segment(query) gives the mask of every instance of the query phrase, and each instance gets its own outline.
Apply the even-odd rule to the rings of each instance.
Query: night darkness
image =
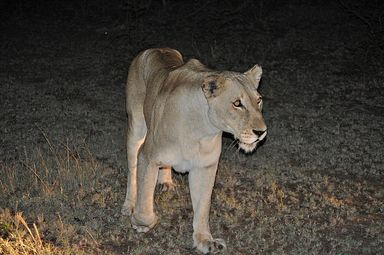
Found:
[[[131,228],[129,219],[120,213],[125,194],[127,173],[125,144],[127,123],[125,108],[125,83],[130,62],[141,50],[157,47],[168,47],[178,49],[185,59],[196,58],[212,69],[244,72],[255,64],[263,66],[263,78],[259,89],[264,99],[263,113],[268,129],[267,139],[251,156],[240,152],[231,135],[224,134],[222,153],[212,199],[210,222],[212,236],[226,240],[228,254],[384,254],[384,1],[346,1],[214,0],[200,1],[152,0],[16,1],[0,1],[0,254],[198,254],[192,247],[192,206],[190,201],[187,175],[173,174],[177,186],[175,191],[155,194],[155,209],[160,219],[158,225],[148,233],[138,234]]]

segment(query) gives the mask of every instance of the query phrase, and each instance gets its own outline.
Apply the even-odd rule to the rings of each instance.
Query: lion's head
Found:
[[[246,152],[251,152],[255,149],[257,144],[264,139],[267,133],[267,128],[262,115],[262,96],[257,92],[262,73],[260,65],[256,65],[245,73],[229,72],[220,72],[212,74],[205,78],[202,87],[203,91],[208,103],[209,108],[208,115],[211,122],[214,126],[226,132],[232,133],[239,142],[239,147]]]

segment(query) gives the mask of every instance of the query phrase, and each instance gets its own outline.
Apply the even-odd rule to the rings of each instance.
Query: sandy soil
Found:
[[[13,5],[3,4],[4,20],[1,25],[0,98],[0,209],[8,208],[13,213],[22,211],[30,222],[36,222],[45,240],[59,246],[78,246],[88,254],[192,254],[192,213],[186,176],[174,175],[178,186],[175,192],[156,194],[156,208],[161,222],[148,234],[137,234],[130,228],[129,220],[120,215],[126,181],[124,87],[129,63],[141,49],[164,46],[178,48],[186,58],[195,57],[214,69],[244,71],[257,62],[265,69],[261,91],[264,96],[264,113],[268,128],[268,139],[253,155],[244,155],[233,146],[231,136],[225,136],[221,163],[212,200],[211,227],[214,236],[224,238],[228,245],[228,254],[384,254],[384,111],[383,26],[378,22],[375,10],[383,5],[361,7],[351,4],[349,9],[337,2],[328,3],[295,1],[288,5],[275,1],[244,1],[243,6],[231,1],[163,1],[163,4],[147,1],[124,4],[120,1],[68,4],[52,2],[50,7],[42,3]],[[369,18],[370,30],[358,15]]]

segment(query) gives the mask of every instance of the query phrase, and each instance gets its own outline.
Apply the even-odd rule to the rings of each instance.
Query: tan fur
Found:
[[[127,96],[127,110],[129,126],[127,136],[128,169],[129,168],[127,193],[122,212],[131,216],[132,226],[140,232],[146,232],[156,224],[157,218],[154,212],[153,201],[156,183],[172,187],[171,168],[179,172],[189,172],[189,184],[194,214],[193,225],[193,234],[194,246],[203,253],[213,253],[225,249],[225,242],[221,239],[212,239],[209,227],[209,214],[211,198],[221,149],[222,131],[232,133],[239,142],[239,147],[250,153],[266,135],[266,128],[261,111],[261,97],[257,90],[262,71],[258,64],[245,73],[211,71],[194,58],[184,63],[181,54],[173,49],[164,48],[162,49],[149,49],[139,54],[133,61],[129,70],[126,92]]]

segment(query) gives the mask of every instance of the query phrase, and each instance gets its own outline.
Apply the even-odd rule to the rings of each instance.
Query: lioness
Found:
[[[262,73],[261,67],[257,65],[244,73],[225,71],[221,72],[208,69],[196,59],[192,59],[184,64],[182,56],[177,50],[166,48],[144,50],[134,59],[129,70],[126,92],[126,108],[128,116],[127,150],[129,171],[126,197],[122,210],[123,214],[131,215],[132,226],[139,232],[146,232],[156,224],[157,220],[153,207],[156,182],[166,188],[172,188],[171,169],[182,173],[189,172],[189,184],[194,214],[193,223],[193,235],[194,247],[204,253],[214,253],[226,248],[224,240],[212,238],[209,226],[209,214],[212,190],[214,185],[221,149],[222,131],[232,133],[239,142],[239,147],[246,152],[251,152],[266,135],[266,126],[262,114],[262,99],[257,90]]]

